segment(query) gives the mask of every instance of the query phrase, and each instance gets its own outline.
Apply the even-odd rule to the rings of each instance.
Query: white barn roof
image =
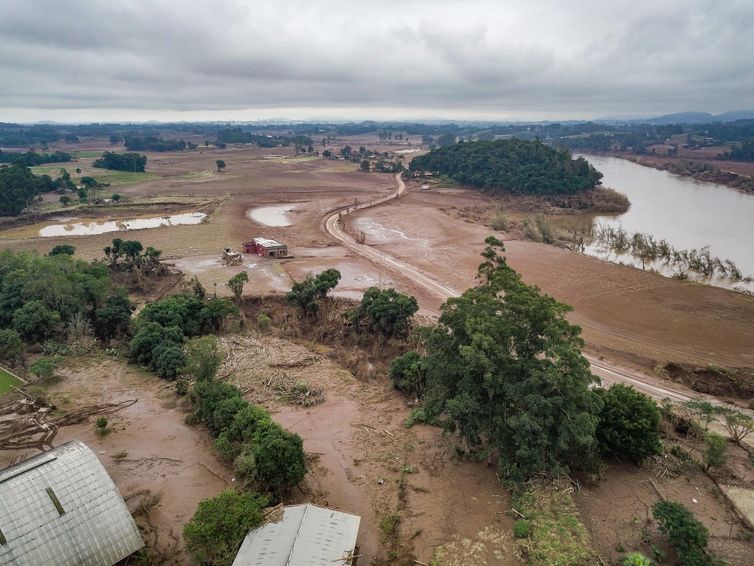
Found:
[[[334,566],[352,564],[348,558],[352,556],[356,543],[360,521],[360,517],[309,504],[285,507],[282,520],[275,523],[268,523],[249,532],[245,538],[232,566]]]
[[[261,237],[256,237],[252,239],[256,244],[260,245],[266,248],[277,247],[286,247],[286,245],[275,240],[265,238]]]
[[[144,546],[141,536],[118,490],[97,457],[83,442],[73,441],[0,471],[0,565],[12,566],[111,566]]]

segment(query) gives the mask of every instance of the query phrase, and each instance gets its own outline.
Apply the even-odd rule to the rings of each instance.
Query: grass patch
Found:
[[[590,546],[588,532],[581,522],[576,505],[567,489],[566,482],[554,482],[545,484],[530,485],[513,499],[515,508],[525,516],[525,520],[516,522],[515,534],[528,564],[546,564],[556,566],[565,566],[588,565],[594,563],[595,555]]]
[[[14,387],[20,387],[23,383],[18,379],[5,370],[0,367],[0,395],[1,395],[9,391]]]
[[[97,158],[101,157],[105,150],[81,150],[72,152],[70,153],[76,158]]]

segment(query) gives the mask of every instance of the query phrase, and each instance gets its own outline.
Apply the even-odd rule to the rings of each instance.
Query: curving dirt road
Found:
[[[384,266],[443,299],[459,296],[460,292],[437,280],[407,263],[354,240],[343,228],[341,220],[343,216],[361,210],[383,204],[400,197],[405,191],[405,185],[400,174],[395,174],[396,192],[381,198],[340,208],[329,213],[324,219],[322,225],[324,230],[348,249],[379,266]],[[616,365],[608,361],[585,354],[591,365],[592,372],[608,384],[623,382],[656,399],[669,399],[675,403],[682,403],[690,399],[702,397],[717,405],[728,405],[712,396],[701,394],[678,384],[665,382],[635,370]]]

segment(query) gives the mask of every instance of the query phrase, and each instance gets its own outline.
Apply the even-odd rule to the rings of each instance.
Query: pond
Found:
[[[744,276],[754,275],[754,196],[723,186],[682,177],[625,160],[611,157],[585,155],[587,159],[604,174],[602,183],[627,195],[632,205],[625,214],[594,217],[594,226],[622,228],[629,234],[640,233],[652,235],[655,241],[665,240],[677,250],[708,249],[711,256],[733,261]],[[604,246],[594,244],[586,248],[586,253],[614,261],[641,266],[641,261],[626,254],[617,254],[607,251]],[[734,281],[729,277],[716,276],[706,277],[689,272],[689,278],[720,286],[754,289],[754,284]],[[678,273],[678,267],[660,259],[644,265],[668,276]]]
[[[62,224],[54,224],[43,227],[39,232],[39,236],[46,237],[75,236],[82,236],[100,234],[111,232],[155,228],[165,226],[200,224],[207,214],[195,212],[160,217],[117,220],[98,222],[73,222]]]
[[[291,225],[292,221],[289,215],[296,207],[296,205],[287,204],[283,205],[268,206],[256,208],[249,211],[248,215],[251,220],[264,225],[274,227],[282,227]]]

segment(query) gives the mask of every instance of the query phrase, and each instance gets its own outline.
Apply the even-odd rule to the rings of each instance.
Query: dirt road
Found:
[[[430,276],[408,263],[354,240],[344,229],[342,221],[343,217],[354,212],[381,205],[399,198],[405,191],[405,185],[399,173],[395,177],[397,189],[394,193],[374,200],[349,206],[331,211],[325,218],[322,224],[324,230],[348,249],[374,263],[391,270],[408,279],[413,283],[444,300],[461,295],[459,291]],[[692,398],[705,397],[714,404],[721,405],[726,404],[710,396],[704,395],[677,384],[670,384],[635,370],[620,366],[600,358],[585,354],[591,365],[592,372],[599,377],[607,384],[622,382],[631,385],[640,391],[658,400],[669,398],[673,403],[682,403]],[[434,310],[435,317],[440,314]]]

